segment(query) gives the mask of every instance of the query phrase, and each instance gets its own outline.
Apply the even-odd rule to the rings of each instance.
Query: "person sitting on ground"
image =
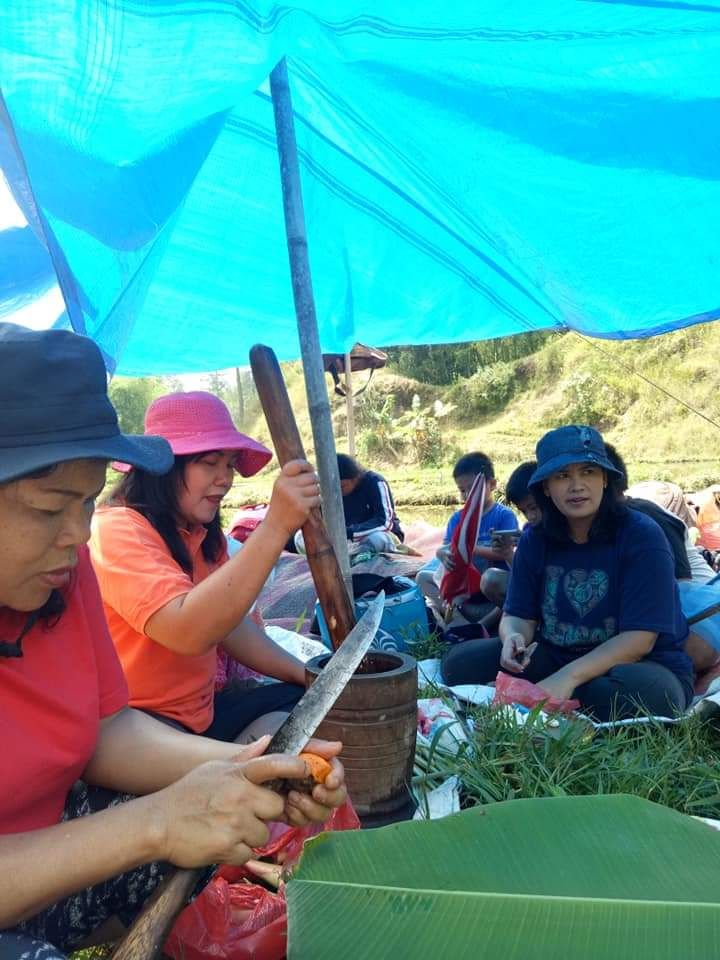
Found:
[[[614,446],[606,442],[605,447],[608,458],[615,468],[617,472],[612,481],[619,495],[630,508],[642,513],[654,520],[664,533],[673,556],[675,577],[679,580],[690,580],[691,570],[685,546],[686,526],[680,519],[651,500],[627,495],[628,485],[627,469],[624,460]]]
[[[547,432],[536,445],[538,466],[529,485],[542,511],[542,523],[524,530],[517,548],[498,639],[471,640],[450,649],[443,660],[442,671],[447,684],[491,682],[499,670],[524,677],[558,699],[577,698],[583,708],[600,720],[633,715],[639,710],[668,716],[685,710],[693,696],[692,665],[684,649],[689,630],[682,614],[670,548],[658,524],[624,504],[611,480],[619,474],[608,458],[601,435],[591,427],[572,425]]]
[[[629,496],[654,502],[681,520],[685,526],[684,539],[685,550],[690,567],[692,581],[704,584],[715,577],[715,572],[700,549],[696,545],[696,538],[698,534],[697,517],[685,499],[682,489],[677,484],[663,481],[643,481],[632,486],[628,491]]]
[[[542,519],[540,510],[533,494],[528,485],[531,477],[537,467],[536,461],[527,461],[517,466],[508,479],[505,490],[505,497],[508,503],[521,512],[530,526],[537,525]],[[481,591],[496,607],[480,620],[480,624],[490,633],[498,626],[506,596],[511,570],[503,570],[496,567],[490,567],[483,574],[481,581]],[[511,568],[517,541],[514,537],[508,538],[503,537],[500,542],[494,542],[495,549],[502,553],[507,564]]]
[[[337,458],[347,538],[356,543],[361,543],[377,553],[385,551],[392,552],[397,543],[404,541],[404,534],[395,510],[394,500],[387,481],[379,474],[360,466],[356,460],[347,454],[338,454]]]
[[[676,506],[678,513],[671,512],[656,502],[639,496],[628,496],[628,479],[626,463],[613,445],[605,443],[608,458],[618,471],[619,476],[614,480],[618,492],[628,506],[652,518],[660,527],[665,535],[674,558],[674,572],[680,586],[681,604],[683,594],[694,579],[690,551],[697,550],[690,542],[687,528],[680,516],[685,515],[692,519],[688,511],[683,512],[680,503],[674,492],[671,500]],[[720,646],[720,625],[712,619],[690,627],[686,650],[692,661],[696,674],[709,670],[717,663]]]
[[[263,733],[273,732],[304,692],[304,665],[277,645],[247,616],[287,539],[319,501],[319,483],[311,466],[303,460],[286,464],[276,482],[267,515],[239,552],[230,558],[220,522],[220,508],[237,472],[249,477],[272,458],[269,450],[237,431],[225,403],[211,393],[198,391],[161,396],[150,405],[145,416],[145,432],[166,437],[176,457],[171,470],[158,478],[137,467],[126,472],[94,517],[91,549],[109,628],[129,685],[130,704],[182,729],[217,739],[247,741]],[[245,666],[282,681],[246,689],[233,684],[214,692],[219,647]]]
[[[342,768],[335,758],[331,777],[310,796],[292,792],[285,798],[262,785],[274,779],[305,777],[305,764],[297,756],[262,756],[268,737],[246,748],[183,734],[128,706],[126,681],[108,633],[87,546],[95,497],[104,486],[107,461],[116,457],[148,472],[164,472],[172,465],[172,454],[164,439],[123,437],[107,393],[107,376],[100,351],[91,340],[63,330],[32,331],[13,323],[0,324],[0,555],[0,710],[5,735],[0,760],[0,956],[5,960],[59,960],[94,933],[100,938],[119,934],[107,924],[112,916],[129,925],[173,864],[182,868],[245,862],[268,837],[267,822],[282,819],[294,824],[324,820],[345,798]],[[311,749],[333,759],[341,745],[314,743]]]
[[[495,501],[494,494],[497,484],[492,459],[482,452],[472,452],[459,458],[453,469],[453,477],[463,503],[466,501],[476,477],[481,474],[485,477],[485,499],[475,551],[475,565],[483,571],[492,566],[505,571],[509,569],[505,552],[491,547],[492,531],[497,530],[518,530],[518,520],[510,508]],[[446,615],[445,605],[439,590],[439,580],[442,574],[442,567],[452,569],[453,561],[450,546],[454,530],[460,521],[462,510],[457,510],[449,519],[441,546],[436,553],[436,557],[424,566],[417,574],[416,581],[430,606],[441,619]],[[489,610],[491,605],[483,594],[476,594],[461,606],[465,619],[477,619]]]

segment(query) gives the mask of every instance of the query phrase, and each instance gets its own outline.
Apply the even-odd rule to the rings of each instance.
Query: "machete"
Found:
[[[376,634],[383,613],[385,594],[381,592],[368,606],[362,617],[330,659],[320,675],[306,691],[291,713],[271,739],[265,754],[280,753],[296,755],[302,751],[340,695],[360,664]],[[113,952],[110,960],[155,960],[159,955],[173,923],[197,884],[204,868],[196,869],[179,869],[168,876],[164,883],[148,901],[128,932]],[[285,791],[292,785],[290,781],[264,783],[267,788]]]

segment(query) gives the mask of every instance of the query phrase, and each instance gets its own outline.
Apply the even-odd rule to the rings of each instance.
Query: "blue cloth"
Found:
[[[359,0],[214,0],[117,0],[101,4],[69,0],[8,0],[0,5],[0,83],[17,141],[0,117],[0,160],[16,202],[5,217],[4,179],[0,176],[0,315],[37,301],[59,278],[69,310],[60,322],[97,339],[109,367],[128,375],[204,371],[247,364],[249,346],[260,337],[284,360],[298,355],[268,74],[283,54],[288,58],[301,166],[310,256],[323,350],[342,353],[356,341],[381,344],[455,342],[550,328],[616,338],[651,335],[720,316],[717,276],[717,225],[720,220],[717,113],[720,96],[720,3],[716,0],[634,0],[627,2],[464,0],[383,4]]]
[[[476,542],[478,546],[491,546],[491,531],[496,530],[515,530],[519,529],[517,517],[511,509],[500,503],[496,503],[482,516]],[[447,545],[451,541],[454,531],[460,521],[461,509],[452,515],[448,522],[443,542]],[[485,558],[475,557],[473,561],[475,565],[479,570],[483,571],[491,565]],[[492,566],[508,571],[509,565],[503,561],[499,561]]]
[[[681,608],[672,555],[665,536],[655,521],[633,510],[628,510],[614,542],[560,543],[550,540],[539,527],[525,528],[516,552],[504,610],[507,614],[538,622],[537,641],[550,644],[568,663],[621,632],[633,630],[653,631],[658,634],[654,647],[646,658],[662,664],[681,678],[692,676],[692,665],[684,650],[689,630]]]
[[[678,583],[683,613],[689,619],[700,614],[706,609],[710,609],[720,603],[720,583],[716,582],[717,578],[703,584],[690,581],[682,581]],[[699,620],[690,625],[690,630],[701,637],[720,653],[720,613],[716,613]]]

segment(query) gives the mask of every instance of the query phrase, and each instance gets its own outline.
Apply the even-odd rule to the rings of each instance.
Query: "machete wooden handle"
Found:
[[[198,869],[178,869],[169,873],[165,881],[150,898],[128,932],[112,953],[111,960],[152,960],[159,956],[176,918],[187,902],[193,890],[201,878],[204,868]],[[301,755],[309,769],[308,775],[302,780],[277,779],[263,783],[264,788],[285,794],[292,790],[310,793],[317,783],[323,783],[332,768],[326,760],[305,753]]]
[[[341,571],[319,508],[313,508],[302,530],[309,566],[334,649],[338,648],[355,624],[355,615],[344,585]],[[254,345],[250,352],[250,362],[255,384],[268,425],[277,456],[281,466],[293,459],[305,459],[305,453],[280,367],[274,352],[266,346]]]
[[[172,873],[150,898],[128,932],[119,943],[111,955],[111,960],[152,960],[160,955],[162,948],[176,918],[187,902],[194,888],[202,876],[203,869],[179,869]]]

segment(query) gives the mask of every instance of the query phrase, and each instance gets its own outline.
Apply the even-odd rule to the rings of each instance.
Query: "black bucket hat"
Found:
[[[166,473],[174,463],[169,443],[159,437],[123,435],[119,430],[117,416],[107,393],[107,376],[100,350],[91,339],[63,330],[34,331],[20,325],[0,322],[0,482],[6,482],[57,463],[78,459],[121,460],[156,474]]]
[[[568,425],[547,432],[538,442],[536,446],[537,467],[530,479],[529,486],[535,486],[557,471],[574,463],[588,462],[594,464],[611,473],[621,476],[620,472],[609,459],[600,433],[592,427],[580,425]]]

